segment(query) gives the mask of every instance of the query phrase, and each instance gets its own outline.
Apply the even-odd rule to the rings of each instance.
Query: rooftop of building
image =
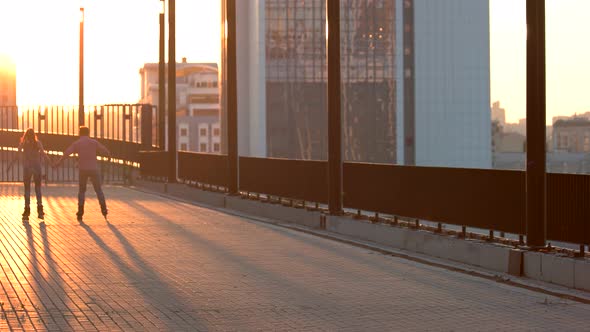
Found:
[[[575,118],[567,119],[560,119],[556,121],[553,125],[555,127],[590,127],[590,120],[586,118],[582,117],[573,117]]]

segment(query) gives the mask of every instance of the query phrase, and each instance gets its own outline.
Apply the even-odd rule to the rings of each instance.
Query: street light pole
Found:
[[[165,0],[160,0],[159,29],[160,27],[159,36],[159,68],[158,75],[159,73],[158,84],[159,93],[158,102],[158,126],[159,130],[158,135],[158,142],[159,146],[162,150],[166,150],[165,139],[165,125],[166,94],[165,89],[166,85],[165,80]]]
[[[84,8],[80,6],[80,19],[79,36],[80,40],[79,44],[80,49],[79,50],[79,98],[78,121],[80,126],[83,126],[85,121],[84,120]]]

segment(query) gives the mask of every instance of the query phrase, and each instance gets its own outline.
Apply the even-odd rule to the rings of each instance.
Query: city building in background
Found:
[[[519,119],[517,123],[507,123],[503,126],[504,132],[513,132],[518,133],[524,136],[526,136],[526,118],[521,118],[523,119]]]
[[[184,57],[182,62],[177,64],[176,69],[177,101],[176,99],[177,146],[178,151],[187,151],[211,153],[221,153],[220,105],[217,63],[188,63]],[[158,63],[147,63],[140,69],[141,81],[141,96],[140,103],[158,105],[158,91],[159,87],[158,76]]]
[[[546,127],[547,172],[556,173],[567,173],[590,174],[590,111],[582,114],[576,114],[572,116],[559,116],[553,117],[553,124]],[[492,122],[493,142],[493,167],[497,169],[505,169],[524,170],[526,161],[526,119],[520,119],[518,123],[507,123],[502,128],[497,121]],[[492,105],[492,113],[496,104]]]
[[[325,40],[325,2],[320,0],[297,1],[267,0],[238,2],[238,12],[249,14],[238,17],[238,89],[240,153],[249,155],[301,159],[327,159],[327,70]],[[342,53],[343,158],[349,160],[392,163],[396,161],[395,145],[395,13],[393,1],[347,1],[347,10],[341,12],[342,28]]]
[[[495,160],[497,153],[525,153],[526,136],[525,134],[526,128],[526,123],[525,119],[518,124],[506,123],[505,113],[505,109],[500,107],[500,101],[497,101],[492,104],[491,110],[492,130],[492,151]]]
[[[343,156],[345,160],[416,165],[474,167],[491,168],[489,13],[489,0],[462,1],[388,0],[341,0],[341,49]],[[239,15],[237,20],[239,137],[239,152],[243,155],[308,159],[327,159],[327,106],[326,93],[327,71],[325,40],[325,2],[321,0],[254,0],[237,2]],[[415,63],[409,68],[409,58]]]
[[[584,117],[577,117],[579,118],[566,119],[568,120],[563,119],[557,120],[553,125],[553,151],[558,152],[585,153],[590,153],[590,120]]]
[[[505,109],[500,107],[500,101],[497,101],[492,104],[491,113],[491,118],[493,122],[497,122],[501,127],[505,127],[506,123],[506,113]]]

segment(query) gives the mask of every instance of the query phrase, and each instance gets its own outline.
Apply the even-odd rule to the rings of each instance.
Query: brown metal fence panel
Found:
[[[243,191],[273,195],[288,198],[320,203],[328,203],[328,168],[327,161],[295,160],[268,158],[240,157],[239,164],[239,189]]]
[[[590,244],[590,176],[586,175],[549,173],[547,176],[547,236],[549,240],[560,241],[582,244]]]
[[[521,234],[525,232],[525,182],[524,172],[515,171],[403,166],[346,162],[343,168],[344,180],[344,203],[345,207],[465,226],[482,228]]]
[[[164,179],[168,177],[169,157],[169,153],[165,151],[139,151],[140,172],[141,178],[151,178]]]
[[[223,187],[227,188],[229,176],[227,155],[200,153],[180,151],[182,152],[178,152],[178,177],[182,180],[198,182],[199,183]]]

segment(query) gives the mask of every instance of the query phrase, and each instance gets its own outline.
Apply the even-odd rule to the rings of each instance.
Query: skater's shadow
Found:
[[[79,221],[80,226],[85,230],[94,241],[106,254],[110,260],[126,278],[130,285],[136,285],[135,289],[144,299],[144,303],[153,308],[165,307],[170,303],[174,303],[178,306],[183,307],[190,312],[196,312],[196,308],[192,307],[188,300],[183,298],[179,292],[171,287],[162,277],[158,272],[154,270],[142,259],[140,254],[135,249],[119,231],[107,220],[107,224],[121,243],[128,255],[132,260],[134,264],[129,264],[122,259],[119,254],[115,251],[89,226],[83,221]],[[177,325],[172,325],[167,327],[172,330]],[[174,324],[174,322],[163,322],[166,324]]]
[[[30,222],[23,222],[27,237],[28,249],[29,253],[28,258],[28,269],[31,274],[29,282],[34,293],[39,294],[45,293],[49,296],[38,301],[42,301],[38,305],[41,307],[63,306],[68,308],[71,303],[70,299],[65,288],[65,284],[63,275],[65,275],[60,267],[54,259],[45,222],[41,221],[39,224],[39,232],[41,239],[41,246],[38,242],[40,237],[36,237]],[[37,251],[41,250],[42,255]]]

